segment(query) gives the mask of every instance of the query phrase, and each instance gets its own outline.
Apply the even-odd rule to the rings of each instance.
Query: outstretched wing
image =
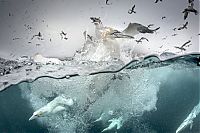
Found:
[[[141,24],[137,23],[129,23],[128,27],[123,31],[121,32],[127,35],[134,36],[140,33],[151,33],[151,34],[155,32],[155,31],[159,29],[160,28],[157,28],[153,30],[152,30],[145,26]]]

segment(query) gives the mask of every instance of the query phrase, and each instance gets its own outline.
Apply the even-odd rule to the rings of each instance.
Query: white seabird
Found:
[[[107,117],[108,119],[108,117],[113,115],[114,113],[114,111],[112,110],[110,110],[106,113],[102,113],[100,117],[93,122],[97,122],[101,121]]]
[[[73,99],[69,98],[66,98],[62,96],[59,96],[57,97],[46,105],[34,112],[32,116],[29,119],[29,121],[35,119],[39,117],[48,116],[46,115],[54,114],[58,112],[66,110],[66,107],[64,106],[72,106],[74,103]]]
[[[100,19],[101,18],[91,17],[90,18],[93,22],[95,26],[95,30],[96,36],[98,39],[115,38],[134,38],[133,36],[140,33],[151,33],[151,34],[153,33],[160,28],[161,27],[159,27],[155,29],[150,29],[147,27],[141,24],[137,23],[129,23],[129,24],[126,29],[122,30],[124,31],[119,31],[113,28],[109,27],[105,27]]]
[[[102,132],[104,132],[112,129],[116,127],[117,130],[121,128],[122,127],[122,123],[123,117],[122,116],[117,119],[115,118],[108,121],[109,122],[111,122],[109,126],[101,131]]]
[[[190,129],[192,129],[193,123],[193,121],[200,112],[200,101],[199,104],[195,106],[191,112],[188,116],[182,123],[178,128],[176,131],[176,133],[178,133],[182,131],[188,126],[190,125]]]

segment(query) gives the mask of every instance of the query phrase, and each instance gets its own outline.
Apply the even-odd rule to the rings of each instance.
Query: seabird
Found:
[[[188,23],[187,21],[184,25],[183,23],[183,26],[178,28],[178,30],[180,30],[187,29]]]
[[[60,36],[61,34],[61,39],[63,39],[67,40],[68,38],[65,36],[68,34],[63,31],[61,31]]]
[[[32,40],[36,37],[42,37],[42,35],[40,31],[38,34],[34,35],[33,36],[31,39]]]
[[[162,2],[162,0],[156,0],[155,3],[159,3],[157,2],[160,1]]]
[[[194,6],[193,8],[194,5],[192,1],[191,5],[190,5],[185,9],[184,10],[182,13],[184,13],[184,20],[187,19],[189,13],[192,12],[196,15],[198,14],[198,12],[195,8],[194,10]]]
[[[181,51],[185,51],[187,50],[183,47],[188,47],[191,45],[189,43],[192,41],[190,40],[186,42],[180,47],[176,46],[175,47],[175,48],[180,49]],[[188,43],[189,45],[189,46],[187,45]]]
[[[101,18],[91,17],[90,18],[96,27],[96,32],[95,30],[97,38],[101,38],[104,39],[108,37],[121,38],[134,38],[133,36],[140,33],[151,33],[151,34],[158,30],[159,29],[161,28],[159,27],[155,29],[150,29],[147,27],[138,23],[129,23],[129,24],[125,30],[121,31],[119,31],[110,27],[104,27],[100,19]]]
[[[132,36],[124,34],[121,32],[117,30],[110,27],[104,27],[100,19],[101,18],[91,17],[90,18],[94,24],[96,28],[95,31],[97,39],[102,39],[104,40],[108,38],[133,38]]]
[[[176,131],[176,133],[178,133],[182,131],[189,126],[190,126],[190,131],[192,128],[194,119],[197,117],[200,112],[200,102],[199,104],[195,106],[191,112],[187,117],[181,124]]]
[[[68,106],[69,107],[73,105],[74,104],[74,100],[70,98],[66,98],[63,96],[59,96],[57,97],[46,105],[34,112],[32,116],[29,119],[29,121],[37,118],[46,116],[57,113],[58,112],[66,110],[66,107],[64,106]]]
[[[165,19],[166,17],[167,16],[163,16],[162,19]]]
[[[105,113],[102,113],[100,117],[93,122],[97,122],[102,121],[103,117],[104,117]]]
[[[188,41],[184,43],[181,47],[184,47],[192,41],[190,40],[188,40]]]
[[[104,132],[112,129],[116,127],[117,130],[121,128],[122,127],[122,123],[123,117],[122,116],[118,118],[119,119],[114,118],[108,121],[109,122],[111,122],[108,127],[102,130],[101,132]]]
[[[142,40],[145,40],[149,42],[149,40],[147,38],[143,37],[142,37],[138,40],[135,41],[138,43],[140,43],[141,42],[142,44]]]
[[[103,120],[105,118],[113,115],[114,113],[114,111],[112,110],[110,110],[106,113],[101,113],[101,116],[93,122],[98,122]]]
[[[106,0],[105,4],[106,2],[106,5],[111,5],[107,2],[109,2],[109,0]]]
[[[139,33],[151,33],[151,34],[160,29],[160,27],[159,27],[155,29],[149,29],[149,28],[138,23],[129,23],[128,27],[123,31],[121,32],[124,33],[127,35],[133,36]]]
[[[136,11],[134,11],[135,7],[135,5],[132,5],[134,6],[130,9],[128,11],[129,14],[136,13]]]

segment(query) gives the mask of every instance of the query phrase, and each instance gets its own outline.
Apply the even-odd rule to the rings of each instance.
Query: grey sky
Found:
[[[90,16],[101,17],[104,25],[113,27],[119,30],[123,30],[127,26],[129,22],[138,22],[144,25],[147,25],[151,23],[155,24],[155,27],[161,26],[161,28],[157,34],[151,35],[144,35],[151,41],[147,44],[143,44],[152,49],[159,50],[159,48],[162,44],[164,49],[170,49],[170,51],[177,51],[172,47],[176,45],[179,46],[190,39],[192,39],[192,46],[187,50],[192,51],[199,51],[199,36],[197,35],[199,32],[199,15],[190,14],[188,19],[184,22],[182,12],[187,6],[187,0],[164,0],[155,4],[153,0],[108,0],[112,5],[106,5],[104,0],[31,0],[0,0],[0,56],[8,56],[12,53],[17,56],[22,55],[33,55],[36,53],[40,53],[46,56],[71,56],[83,43],[84,39],[83,34],[84,30],[93,31],[94,27],[89,18]],[[187,21],[189,21],[188,29],[181,31],[174,31],[171,29],[181,26]],[[28,43],[34,34],[38,34],[40,31],[44,37],[44,40],[39,41],[33,38],[32,43]],[[62,40],[59,34],[62,30],[68,33],[67,34],[68,40]],[[135,4],[136,6],[136,14],[128,14],[128,10]],[[199,10],[199,0],[195,0],[195,8]],[[32,30],[27,30],[24,24],[32,26]],[[174,37],[170,36],[175,33],[179,34]],[[161,16],[166,16],[166,19],[162,20]],[[166,40],[161,39],[166,36],[168,36]],[[17,37],[21,39],[14,40],[12,39]],[[36,46],[36,44],[41,44],[40,46]]]

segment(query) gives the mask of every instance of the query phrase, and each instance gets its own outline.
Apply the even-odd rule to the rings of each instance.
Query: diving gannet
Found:
[[[190,125],[190,129],[192,129],[193,123],[193,121],[200,112],[200,103],[197,105],[196,105],[188,116],[182,123],[178,128],[176,131],[176,133],[178,133],[182,131],[188,126]]]
[[[122,116],[117,119],[114,118],[108,121],[109,122],[111,122],[109,126],[101,131],[102,132],[104,132],[112,129],[116,127],[117,130],[121,128],[122,127],[122,123],[123,117]]]
[[[106,113],[102,113],[100,117],[93,122],[97,122],[101,121],[106,117],[108,117],[113,115],[114,113],[114,111],[112,110],[110,110]],[[107,115],[108,116],[106,116],[106,115]]]
[[[51,114],[54,114],[58,112],[66,110],[66,107],[64,106],[72,106],[74,103],[73,99],[69,98],[66,98],[62,96],[59,96],[57,97],[46,105],[34,112],[32,116],[29,119],[29,121],[37,118],[47,116]]]
[[[127,35],[133,36],[140,33],[144,33],[142,34],[148,33],[152,34],[153,33],[159,29],[161,28],[159,26],[158,28],[151,30],[153,29],[149,29],[149,28],[138,23],[129,23],[128,27],[124,30],[121,32]]]
[[[100,117],[93,122],[97,122],[102,121],[102,120],[105,115],[105,113],[102,113]]]

